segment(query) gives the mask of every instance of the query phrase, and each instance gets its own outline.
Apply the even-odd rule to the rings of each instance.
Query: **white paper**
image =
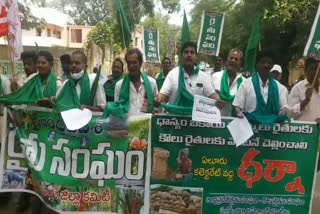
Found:
[[[220,111],[215,105],[215,100],[208,98],[196,95],[194,97],[194,101],[192,115],[192,120],[197,121],[199,121],[211,123],[220,123],[221,121],[221,115]]]
[[[83,110],[79,109],[72,109],[65,111],[61,112],[61,115],[66,126],[69,130],[77,130],[83,127],[88,124],[92,117],[92,112],[88,109],[84,108]]]
[[[229,130],[237,147],[241,145],[247,141],[253,134],[252,128],[246,117],[244,115],[244,118],[237,118],[230,122],[227,127]]]

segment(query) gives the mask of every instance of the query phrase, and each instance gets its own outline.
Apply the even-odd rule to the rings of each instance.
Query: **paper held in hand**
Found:
[[[252,128],[246,117],[244,115],[244,118],[237,118],[230,122],[227,127],[230,133],[231,134],[236,145],[236,147],[240,146],[248,140],[253,136],[253,133]]]
[[[88,109],[84,108],[83,110],[79,109],[72,109],[65,111],[61,112],[61,115],[66,126],[69,130],[77,130],[83,127],[89,123],[92,117],[92,112]]]
[[[195,95],[194,97],[194,101],[192,115],[192,120],[197,121],[212,123],[220,123],[221,121],[221,115],[220,111],[215,105],[215,100],[201,96]]]

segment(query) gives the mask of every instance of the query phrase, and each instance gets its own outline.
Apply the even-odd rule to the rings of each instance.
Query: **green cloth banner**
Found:
[[[224,21],[224,14],[222,13],[203,11],[200,32],[198,40],[198,53],[200,53],[208,55],[213,55],[218,56],[219,54],[220,47],[223,29]]]
[[[283,125],[267,126],[259,125],[253,127],[255,135],[237,149],[226,127],[231,120],[224,120],[219,124],[212,124],[194,121],[189,117],[155,116],[152,120],[151,138],[152,144],[152,163],[150,189],[150,201],[151,213],[169,211],[177,213],[233,214],[238,213],[310,213],[310,206],[314,180],[319,138],[319,131],[316,125],[293,123]]]
[[[153,116],[150,122],[150,115],[131,116],[125,121],[115,117],[104,119],[99,115],[95,115],[87,126],[75,131],[66,130],[60,114],[29,106],[28,108],[10,109],[19,128],[7,125],[1,146],[0,167],[0,192],[26,191],[42,198],[46,205],[61,213],[77,211],[91,213],[101,212],[131,214],[154,213],[179,213],[184,214],[197,213],[309,213],[314,178],[319,136],[317,125],[294,123],[270,126],[258,125],[253,127],[255,135],[241,147],[236,147],[226,127],[231,120],[223,119],[221,124],[212,124],[194,121],[189,117],[162,115]]]
[[[153,28],[143,27],[143,34],[144,50],[144,54],[145,62],[150,63],[158,63],[160,62],[159,35],[159,30],[155,28]]]
[[[59,212],[76,211],[122,213],[140,213],[144,208],[145,174],[146,166],[150,115],[130,117],[127,121],[114,117],[104,119],[100,116],[94,116],[88,125],[76,131],[70,131],[66,129],[60,114],[33,110],[30,108],[14,111],[20,128],[16,129],[12,128],[7,128],[7,141],[1,145],[4,152],[1,157],[0,178],[1,191],[23,190],[36,194],[50,207]]]

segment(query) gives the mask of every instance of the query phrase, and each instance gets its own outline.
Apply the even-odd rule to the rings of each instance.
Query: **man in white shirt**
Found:
[[[245,79],[240,72],[242,64],[243,56],[243,52],[236,48],[230,50],[226,62],[226,70],[216,72],[212,74],[212,83],[216,91],[219,95],[222,100],[225,101],[225,105],[221,110],[221,116],[237,116],[232,114],[232,102],[241,84]]]
[[[132,48],[127,51],[125,58],[127,63],[127,67],[129,72],[129,109],[128,113],[132,114],[144,112],[148,112],[148,103],[152,98],[152,104],[154,99],[158,94],[158,89],[156,83],[154,79],[141,72],[141,68],[143,61],[143,55],[138,48]],[[121,96],[121,91],[122,87],[128,87],[125,85],[123,86],[123,83],[126,78],[125,76],[124,78],[120,80],[116,83],[115,90],[114,100],[117,101],[123,99],[127,99]],[[148,98],[148,94],[152,95],[154,96]],[[149,89],[148,89],[150,84],[150,89]],[[146,91],[150,90],[152,91]]]
[[[304,121],[315,121],[320,120],[320,105],[319,76],[315,77],[319,63],[319,62],[311,58],[307,58],[305,65],[305,73],[306,79],[301,81],[294,86],[291,91],[289,96],[289,100],[290,112],[289,116],[294,118],[295,120]],[[312,85],[314,78],[317,78],[313,88]]]
[[[277,117],[279,115],[283,115],[287,113],[287,90],[277,81],[270,77],[270,71],[274,64],[275,59],[274,52],[266,50],[258,53],[256,63],[256,73],[251,77],[245,80],[241,85],[239,89],[233,102],[233,106],[234,106],[237,113],[237,117],[242,118],[243,116],[243,112],[252,113],[256,113],[258,112],[260,116],[266,116],[265,118],[266,120],[268,115],[272,116]],[[279,121],[275,117],[275,119],[271,123]],[[264,120],[259,122],[264,123]],[[272,87],[270,89],[270,83]],[[272,93],[269,97],[269,95],[272,91]]]
[[[183,74],[183,78],[186,89],[191,95],[198,95],[218,100],[219,96],[215,91],[214,87],[212,85],[211,81],[211,77],[207,74],[201,71],[197,70],[195,64],[197,60],[197,47],[195,43],[191,42],[186,42],[183,46],[181,51],[181,55]],[[180,66],[170,71],[166,78],[162,87],[160,91],[159,101],[164,102],[170,104],[174,104],[174,102],[178,93],[179,81],[179,74]],[[219,108],[223,108],[223,102],[219,100],[215,103]]]
[[[106,105],[106,101],[105,94],[103,86],[100,81],[98,81],[97,86],[96,92],[94,97],[93,100],[93,105],[85,104],[82,98],[81,93],[85,93],[83,88],[80,86],[84,86],[85,85],[81,82],[84,81],[89,81],[87,82],[89,94],[90,97],[91,91],[93,88],[94,81],[96,76],[91,76],[87,74],[87,58],[85,54],[80,51],[76,51],[72,53],[71,57],[71,61],[70,66],[71,64],[70,75],[70,79],[74,80],[75,84],[73,87],[75,87],[78,98],[79,98],[81,107],[90,109],[92,111],[103,111]],[[69,94],[63,90],[66,85],[70,80],[68,79],[64,81],[63,85],[60,91],[59,89],[56,96],[58,100],[60,97],[58,96],[67,96],[71,95]],[[64,95],[60,93],[62,93],[67,93]],[[88,76],[88,79],[84,76]],[[71,96],[70,99],[74,99]]]

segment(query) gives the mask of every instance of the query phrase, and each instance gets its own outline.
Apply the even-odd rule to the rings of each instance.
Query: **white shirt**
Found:
[[[2,95],[6,95],[11,93],[12,92],[11,89],[11,83],[9,79],[5,76],[1,74],[2,88]]]
[[[221,92],[221,81],[224,71],[220,71],[212,74],[212,82],[213,86],[217,91],[217,93]],[[230,95],[232,96],[236,94],[238,89],[238,82],[237,84],[238,79],[242,77],[244,82],[245,78],[244,78],[241,73],[237,73],[236,77],[230,86],[229,78],[227,78],[228,82]],[[221,116],[231,116],[232,108],[232,103],[230,102],[225,102],[225,106],[220,110],[221,112]]]
[[[240,107],[244,112],[249,112],[249,113],[253,112],[256,108],[257,101],[255,92],[254,87],[252,81],[252,77],[250,77],[243,82],[240,87],[232,104],[234,106]],[[276,79],[275,81],[278,87],[279,95],[279,101],[280,109],[281,109],[288,106],[287,103],[288,92],[285,86],[281,85]],[[268,97],[269,81],[267,80],[265,87],[263,87],[261,79],[259,75],[260,90],[264,100],[267,104]]]
[[[104,89],[100,81],[99,81],[96,93],[94,99],[94,106],[98,106],[104,109],[106,105],[106,98]],[[77,81],[76,85],[75,86],[78,97],[80,98],[81,89],[80,82],[81,81]],[[90,87],[91,88],[95,79],[95,75],[89,75]],[[68,79],[63,82],[63,86],[58,90],[57,91],[56,98],[59,95],[62,89],[69,79]]]
[[[289,108],[290,110],[289,117],[293,117],[295,120],[306,121],[314,121],[318,118],[320,118],[320,94],[314,90],[313,91],[312,95],[308,104],[304,107],[303,111],[301,111],[301,107],[300,103],[304,100],[305,100],[305,93],[308,87],[312,87],[306,79],[305,80],[298,82],[292,89],[289,96]]]
[[[207,74],[201,71],[200,71],[196,74],[192,74],[190,77],[184,70],[183,75],[184,73],[184,78],[186,89],[193,95],[198,95],[206,97],[208,97],[215,93],[216,93],[214,88],[211,83],[211,77]],[[179,67],[176,67],[169,72],[160,91],[161,94],[168,96],[169,100],[168,104],[173,104],[177,95],[178,91],[179,75]]]
[[[129,100],[130,104],[129,111],[130,114],[138,113],[142,112],[142,108],[146,95],[145,85],[143,80],[141,76],[140,77],[141,84],[137,92],[136,88],[135,90],[134,84],[130,81],[130,95]],[[121,89],[122,84],[123,82],[123,78],[116,83],[115,90],[115,92],[114,101],[118,101]],[[152,78],[148,76],[148,78],[150,82],[153,96],[156,97],[158,94],[158,89],[156,83],[156,81]]]

